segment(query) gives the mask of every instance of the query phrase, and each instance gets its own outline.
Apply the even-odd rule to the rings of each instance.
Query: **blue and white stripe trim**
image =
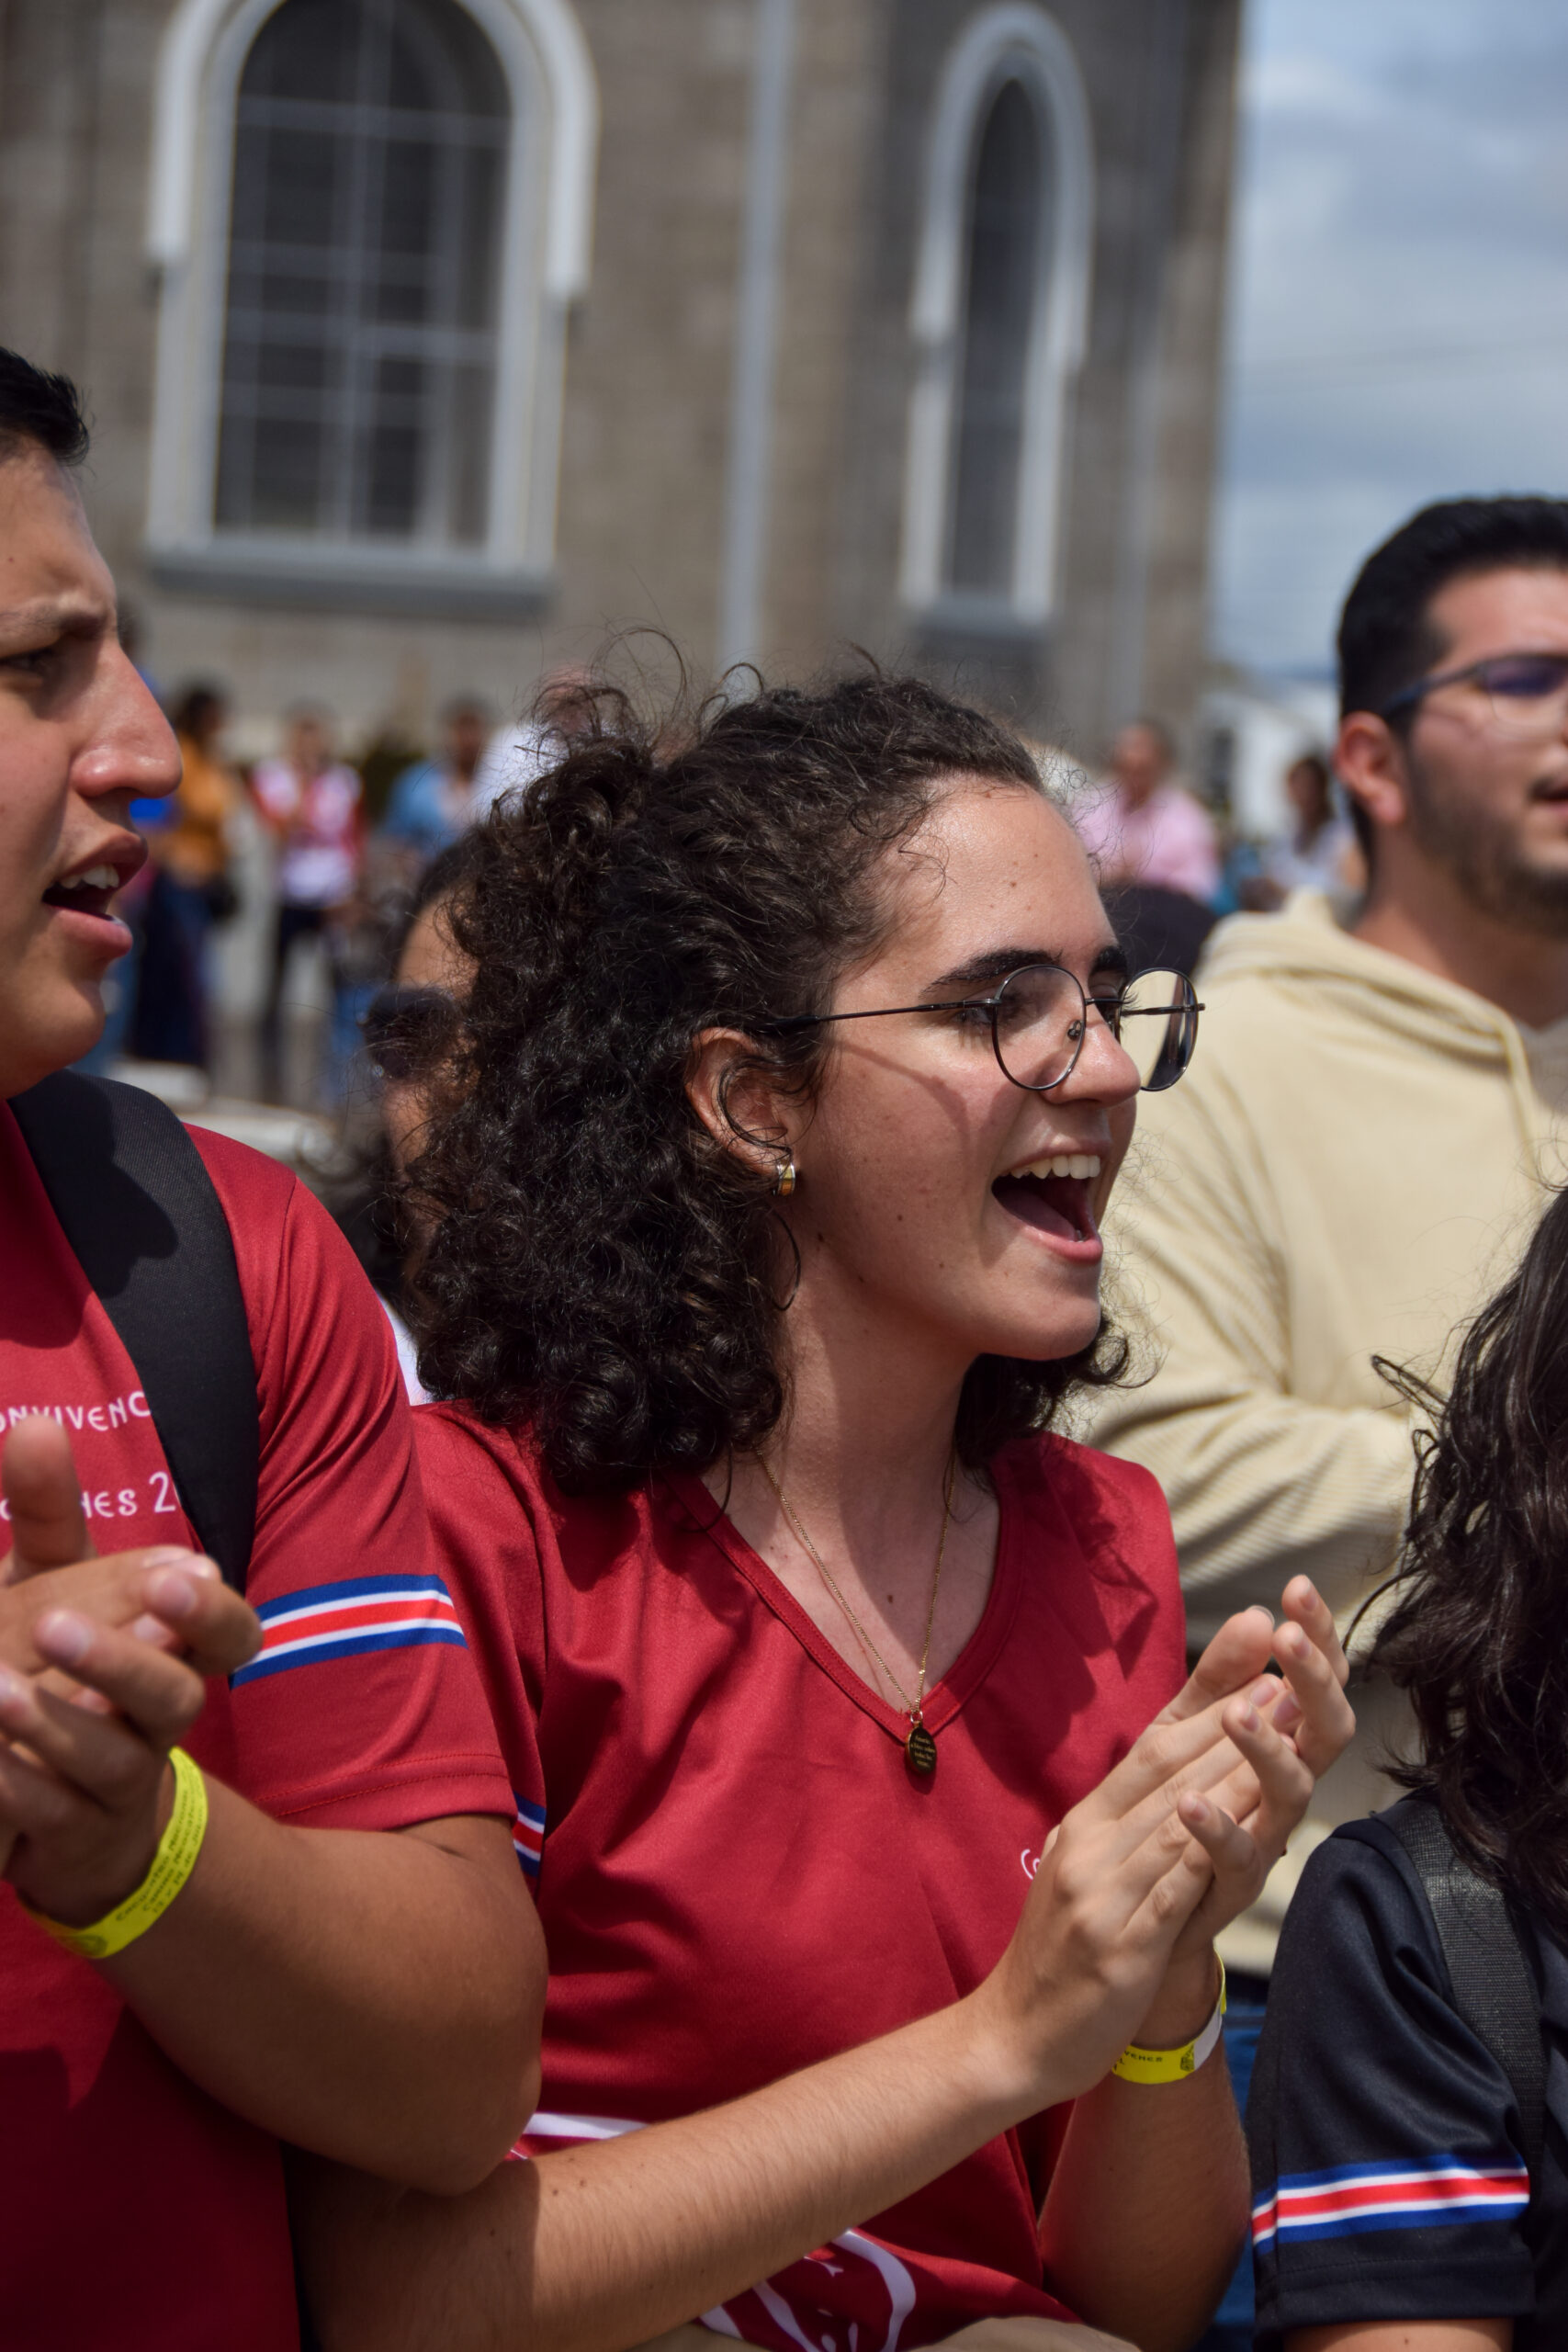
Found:
[[[265,1631],[262,1651],[231,1678],[233,1688],[302,1666],[401,1647],[433,1645],[467,1645],[456,1608],[443,1582],[434,1576],[362,1577],[303,1589],[259,1604],[256,1611]]]
[[[546,1809],[525,1801],[513,1790],[516,1816],[513,1835],[513,1847],[524,1872],[531,1882],[536,1881],[540,1870],[547,1819]]]
[[[1252,2233],[1255,2251],[1276,2242],[1300,2244],[1388,2230],[1516,2220],[1529,2203],[1528,2169],[1512,2153],[1497,2162],[1468,2161],[1442,2153],[1413,2163],[1348,2165],[1284,2177],[1253,2208]]]

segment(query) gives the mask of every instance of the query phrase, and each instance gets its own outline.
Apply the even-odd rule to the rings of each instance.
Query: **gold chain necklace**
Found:
[[[913,1702],[860,1622],[805,1530],[765,1459],[758,1455],[759,1464],[796,1540],[814,1565],[825,1587],[847,1622],[862,1649],[880,1668],[909,1719],[910,1728],[903,1745],[909,1768],[928,1780],[934,1774],[938,1756],[934,1737],[923,1724],[923,1707],[931,1634],[952,1510],[953,1465],[950,1456],[944,1479],[942,1516],[915,1697]]]

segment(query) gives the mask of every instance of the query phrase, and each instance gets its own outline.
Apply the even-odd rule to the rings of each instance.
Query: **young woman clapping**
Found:
[[[1247,2203],[1246,2165],[1217,2038],[1216,1931],[1248,1903],[1351,1725],[1330,1615],[1299,1579],[1279,1632],[1256,1610],[1228,1623],[1189,1679],[1169,1520],[1151,1479],[1050,1431],[1075,1384],[1116,1377],[1121,1350],[1100,1329],[1099,1216],[1132,1133],[1138,1087],[1176,1081],[1191,1050],[1199,1008],[1179,974],[1128,975],[1082,851],[1015,737],[916,682],[867,678],[817,695],[767,692],[654,738],[618,707],[554,775],[491,821],[450,923],[475,978],[429,1082],[433,1125],[412,1176],[431,1238],[422,1270],[425,1378],[451,1401],[423,1414],[422,1461],[448,1580],[487,1673],[552,1960],[541,2107],[515,2161],[471,2199],[423,2202],[342,2178],[316,2183],[308,2228],[315,2299],[331,2346],[547,2344],[553,2352],[610,2352],[687,2324],[788,2352],[896,2352],[987,2322],[1039,2348],[1088,2323],[1156,2352],[1197,2334],[1232,2265]]]

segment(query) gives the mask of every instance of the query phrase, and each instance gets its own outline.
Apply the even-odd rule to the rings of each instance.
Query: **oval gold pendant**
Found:
[[[934,1773],[937,1762],[937,1751],[934,1738],[922,1723],[917,1722],[912,1727],[905,1744],[907,1761],[916,1773],[928,1778]]]

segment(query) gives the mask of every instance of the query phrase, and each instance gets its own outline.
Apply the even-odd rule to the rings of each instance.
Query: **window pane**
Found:
[[[493,384],[490,370],[464,367],[454,371],[451,441],[456,455],[449,485],[449,527],[452,539],[458,544],[474,544],[484,536],[486,478],[484,457],[490,440]]]
[[[497,324],[500,238],[509,130],[506,87],[493,50],[457,0],[287,0],[264,25],[247,58],[238,99],[216,515],[220,527],[468,543],[483,537]]]
[[[968,222],[968,277],[953,439],[948,580],[953,590],[999,596],[1010,594],[1013,579],[1030,343],[1039,287],[1045,176],[1040,127],[1034,107],[1018,82],[1009,82],[996,96],[978,141]]]
[[[323,437],[320,424],[308,416],[297,418],[262,417],[255,422],[250,439],[251,466],[249,522],[254,526],[285,529],[309,529],[318,507]]]

